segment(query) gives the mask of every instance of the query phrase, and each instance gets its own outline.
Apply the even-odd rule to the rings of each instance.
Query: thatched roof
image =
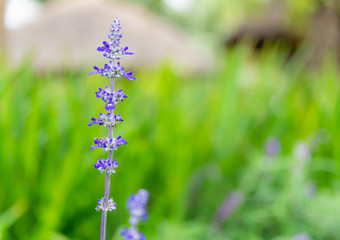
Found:
[[[212,66],[211,57],[206,50],[198,45],[186,34],[178,28],[144,8],[140,6],[121,2],[89,1],[66,1],[47,6],[43,16],[37,21],[22,29],[9,32],[8,37],[8,54],[12,62],[18,62],[28,53],[33,52],[34,66],[40,69],[53,68],[59,68],[63,66],[76,66],[98,64],[104,61],[102,55],[95,50],[103,40],[106,40],[111,22],[117,15],[121,20],[124,33],[123,44],[129,46],[132,51],[136,52],[135,56],[124,58],[124,65],[129,65],[133,67],[152,67],[165,60],[169,60],[186,71],[205,71]]]

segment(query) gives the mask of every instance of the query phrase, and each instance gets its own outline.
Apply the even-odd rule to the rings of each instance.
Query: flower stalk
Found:
[[[110,79],[110,87],[100,88],[96,95],[97,98],[101,98],[106,103],[105,108],[109,113],[100,113],[99,118],[91,118],[92,121],[89,126],[96,124],[109,128],[109,136],[104,138],[94,138],[95,145],[91,146],[91,150],[98,148],[102,148],[106,151],[109,151],[107,159],[102,158],[98,159],[94,167],[102,173],[105,173],[105,186],[104,197],[98,200],[97,211],[102,211],[100,237],[101,240],[105,240],[106,238],[107,212],[116,209],[116,204],[110,196],[110,178],[111,174],[117,172],[113,169],[118,167],[117,159],[113,159],[113,152],[118,149],[120,145],[126,145],[127,141],[120,136],[114,137],[113,134],[113,128],[117,126],[118,123],[123,121],[121,115],[114,115],[114,110],[119,101],[122,101],[129,96],[124,94],[122,89],[115,91],[114,89],[115,79],[122,77],[124,77],[130,80],[136,80],[132,72],[125,72],[119,61],[123,55],[132,55],[133,53],[127,51],[128,47],[122,47],[120,41],[122,37],[122,33],[119,19],[115,18],[111,26],[110,32],[108,36],[110,40],[103,42],[103,46],[97,48],[98,52],[103,52],[103,56],[110,59],[109,63],[104,65],[102,69],[96,66],[92,67],[97,70],[88,74],[99,74]]]

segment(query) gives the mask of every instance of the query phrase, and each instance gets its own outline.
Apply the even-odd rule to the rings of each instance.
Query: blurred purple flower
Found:
[[[305,189],[305,196],[309,198],[313,197],[314,196],[315,196],[317,189],[316,185],[313,183],[308,183],[310,184],[306,185],[304,191]]]
[[[236,208],[243,200],[243,195],[241,192],[237,191],[233,191],[227,195],[224,201],[220,207],[218,209],[216,213],[214,221],[215,221],[218,226],[219,226],[233,213]]]
[[[294,148],[294,152],[297,158],[301,161],[306,162],[310,161],[311,157],[311,154],[310,149],[307,143],[303,141],[297,141],[295,144]]]
[[[266,140],[265,147],[266,152],[269,157],[276,157],[281,151],[281,144],[279,140],[277,138],[271,137]]]
[[[133,194],[128,198],[126,207],[128,210],[130,215],[129,224],[131,225],[130,228],[126,228],[121,232],[121,236],[125,237],[125,240],[146,240],[145,236],[142,232],[138,232],[137,227],[137,226],[141,219],[141,221],[146,221],[148,217],[148,215],[146,211],[146,206],[148,202],[149,197],[149,193],[147,190],[141,189],[135,194]]]
[[[125,240],[145,240],[147,239],[144,234],[145,233],[139,232],[138,232],[137,228],[133,227],[127,228],[125,227],[121,233],[121,236],[125,237]]]
[[[294,240],[313,240],[305,233],[300,233],[296,235],[291,239]]]
[[[141,189],[135,194],[131,195],[128,199],[126,207],[128,209],[129,213],[131,216],[129,222],[132,225],[137,225],[139,221],[139,220],[146,221],[148,216],[145,208],[148,201],[149,195],[148,191],[143,189]]]

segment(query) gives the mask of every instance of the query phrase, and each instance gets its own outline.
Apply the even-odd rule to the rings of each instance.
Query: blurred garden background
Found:
[[[117,106],[117,113],[121,113],[125,121],[114,129],[116,135],[121,135],[130,143],[114,153],[120,167],[111,179],[111,194],[118,208],[108,215],[107,239],[119,240],[122,228],[127,225],[128,215],[125,206],[127,197],[142,187],[150,192],[149,219],[138,228],[151,240],[332,240],[340,239],[340,92],[339,71],[340,41],[340,1],[324,0],[134,0],[126,1],[0,0],[0,114],[0,240],[62,240],[99,239],[101,214],[95,211],[96,202],[104,193],[104,175],[92,168],[98,158],[108,156],[102,150],[89,151],[94,137],[107,136],[107,130],[96,126],[88,127],[89,120],[105,110],[103,103],[95,97],[94,91],[109,84],[107,80],[98,75],[87,76],[93,65],[101,65],[105,60],[95,49],[106,39],[112,19],[117,16],[121,18],[124,35],[122,40],[136,55],[121,60],[127,69],[134,71],[137,81],[118,80],[117,89],[123,88],[129,98]]]

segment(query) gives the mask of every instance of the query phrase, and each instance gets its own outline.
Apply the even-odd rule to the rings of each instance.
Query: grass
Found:
[[[137,72],[138,81],[120,81],[119,85],[130,97],[118,106],[117,112],[121,113],[125,121],[115,131],[130,143],[114,153],[120,167],[112,179],[111,193],[119,208],[108,217],[108,236],[113,239],[120,239],[119,232],[127,222],[127,213],[124,207],[126,198],[140,188],[147,188],[151,194],[149,207],[150,219],[140,227],[150,239],[174,240],[191,239],[271,239],[280,240],[289,239],[297,233],[305,232],[315,239],[336,239],[340,232],[337,225],[340,220],[339,169],[340,165],[339,76],[334,63],[328,62],[318,73],[302,69],[302,63],[293,62],[283,67],[279,52],[271,51],[262,55],[256,60],[243,48],[227,54],[213,73],[206,76],[183,76],[165,65],[152,72],[144,71]],[[87,126],[92,116],[98,116],[103,109],[103,103],[92,93],[107,83],[99,76],[87,76],[85,71],[67,71],[61,74],[39,74],[34,72],[27,63],[13,70],[3,60],[0,64],[0,134],[0,239],[30,239],[34,240],[95,239],[99,237],[100,215],[95,210],[96,200],[104,194],[104,177],[93,169],[96,159],[107,155],[99,150],[89,150],[93,137],[107,136],[105,129]],[[236,189],[243,195],[243,201],[219,228],[213,221],[220,206],[228,194]],[[310,162],[299,162],[293,153],[294,145],[299,140],[306,141],[311,148],[312,158]],[[282,145],[282,151],[275,159],[267,157],[263,147],[267,137],[277,137]],[[312,183],[318,187],[314,197],[306,197],[305,188]]]

